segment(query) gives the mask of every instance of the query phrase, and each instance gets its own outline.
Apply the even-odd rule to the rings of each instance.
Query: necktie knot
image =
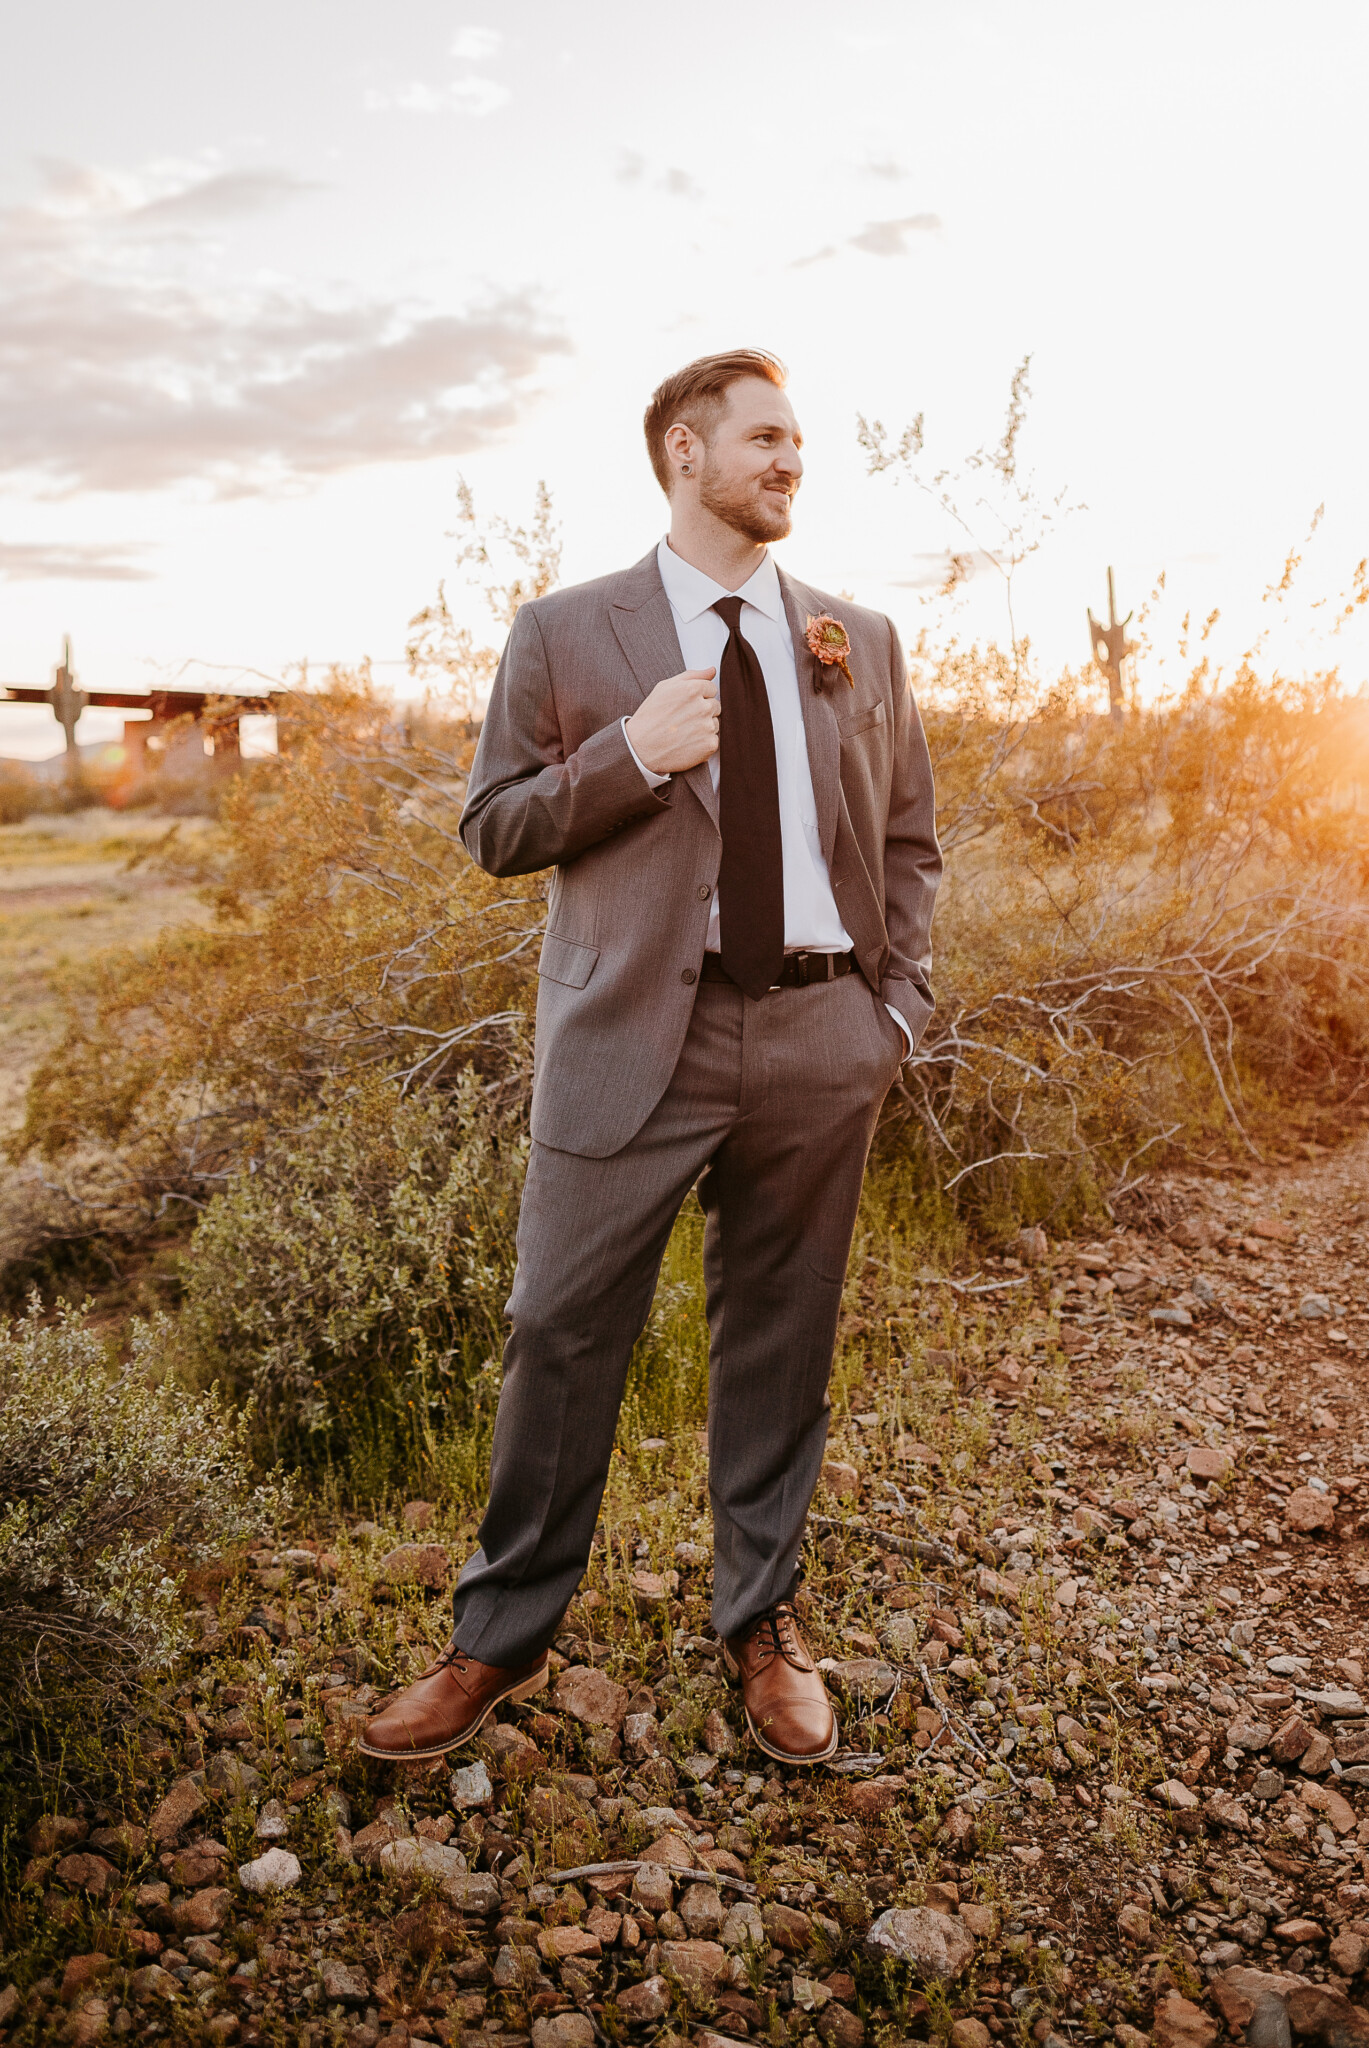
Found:
[[[719,600],[711,607],[716,614],[721,617],[731,633],[739,633],[739,624],[743,601],[740,596],[730,595]]]

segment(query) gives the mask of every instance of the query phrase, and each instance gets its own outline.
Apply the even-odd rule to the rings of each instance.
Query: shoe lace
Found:
[[[750,1635],[760,1662],[769,1664],[778,1655],[797,1669],[806,1670],[812,1667],[799,1632],[795,1613],[790,1603],[779,1603],[763,1613],[753,1625]]]

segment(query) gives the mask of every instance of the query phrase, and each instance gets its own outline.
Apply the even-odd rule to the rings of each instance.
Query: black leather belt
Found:
[[[854,962],[852,953],[833,953],[813,951],[795,951],[785,955],[780,977],[773,988],[802,987],[831,981],[848,975],[853,971]],[[699,980],[706,982],[720,982],[735,985],[723,966],[719,953],[705,952]]]

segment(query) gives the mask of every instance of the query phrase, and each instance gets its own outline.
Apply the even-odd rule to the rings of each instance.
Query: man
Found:
[[[775,358],[745,349],[696,361],[660,385],[645,415],[648,454],[670,502],[670,534],[632,569],[525,604],[509,636],[473,766],[461,834],[475,861],[497,876],[554,868],[540,971],[529,1161],[486,1515],[456,1590],[454,1637],[443,1657],[367,1726],[366,1753],[409,1760],[439,1755],[472,1737],[499,1701],[525,1699],[546,1682],[547,1650],[588,1561],[628,1366],[677,1211],[695,1183],[703,1209],[710,1346],[709,1459],[715,1536],[713,1618],[754,1739],[768,1755],[793,1765],[823,1762],[837,1749],[836,1717],[793,1613],[802,1536],[826,1441],[829,1377],[841,1291],[868,1149],[883,1096],[931,1016],[929,929],[940,869],[930,764],[896,633],[887,618],[806,587],[776,569],[767,545],[789,534],[803,441]]]

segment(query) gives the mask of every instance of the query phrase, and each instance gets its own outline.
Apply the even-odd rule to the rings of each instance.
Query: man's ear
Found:
[[[663,439],[667,462],[673,474],[677,477],[687,463],[696,475],[701,467],[702,443],[700,436],[684,421],[675,421],[666,431]]]

